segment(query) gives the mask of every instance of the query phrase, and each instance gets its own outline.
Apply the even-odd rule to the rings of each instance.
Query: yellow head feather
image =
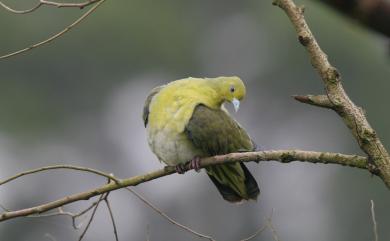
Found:
[[[234,99],[241,100],[245,97],[246,91],[246,90],[245,86],[243,82],[239,77],[233,76],[231,77],[221,77],[206,79],[209,84],[213,86],[217,93],[218,99],[220,106],[224,101],[232,102]]]

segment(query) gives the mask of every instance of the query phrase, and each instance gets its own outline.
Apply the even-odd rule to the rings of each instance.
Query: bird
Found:
[[[232,117],[224,106],[225,102],[231,103],[237,113],[241,100],[246,96],[246,89],[242,80],[236,76],[223,76],[214,78],[196,78],[192,77],[176,80],[152,89],[145,101],[143,112],[143,119],[147,134],[148,143],[152,151],[160,161],[169,166],[174,166],[179,175],[184,173],[185,165],[189,163],[190,168],[199,171],[199,162],[201,158],[235,152],[246,152],[256,150],[256,145],[242,126]],[[209,166],[205,168],[207,174],[225,200],[232,203],[241,203],[248,200],[257,200],[260,190],[256,181],[243,162],[236,162]]]

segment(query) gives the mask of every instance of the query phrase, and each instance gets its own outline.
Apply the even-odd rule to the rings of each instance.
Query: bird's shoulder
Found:
[[[152,100],[154,96],[158,94],[165,86],[166,85],[162,85],[154,88],[150,91],[145,101],[143,109],[143,118],[144,126],[146,127],[148,123],[149,113],[150,112],[149,108]]]
[[[191,78],[172,81],[166,85],[157,87],[152,90],[146,99],[143,112],[143,118],[145,126],[149,125],[151,127],[159,129],[168,124],[174,126],[177,131],[181,132],[193,113],[195,107],[199,104],[203,104],[207,106],[216,106],[215,99],[216,92],[209,87],[203,79]]]

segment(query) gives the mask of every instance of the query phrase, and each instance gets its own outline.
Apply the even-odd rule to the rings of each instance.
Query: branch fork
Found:
[[[318,95],[294,96],[295,99],[303,103],[331,109],[335,111],[342,119],[353,135],[361,149],[366,153],[370,162],[370,166],[369,170],[374,174],[379,175],[388,188],[390,188],[390,156],[374,130],[368,122],[363,109],[352,102],[346,93],[342,85],[340,74],[336,68],[329,63],[327,55],[323,52],[309,28],[304,18],[303,13],[303,7],[297,7],[292,0],[274,0],[273,4],[280,7],[286,13],[293,25],[297,33],[299,42],[305,47],[309,54],[310,59],[313,66],[317,71],[324,83],[326,92],[326,95]]]

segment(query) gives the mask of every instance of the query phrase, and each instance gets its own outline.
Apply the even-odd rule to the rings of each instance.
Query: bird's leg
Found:
[[[195,170],[196,172],[200,172],[201,167],[200,166],[200,158],[199,156],[195,156],[191,161],[190,159],[189,166],[190,168]]]
[[[179,165],[178,163],[175,167],[176,172],[179,174],[184,174],[186,171],[185,164],[181,163]]]

